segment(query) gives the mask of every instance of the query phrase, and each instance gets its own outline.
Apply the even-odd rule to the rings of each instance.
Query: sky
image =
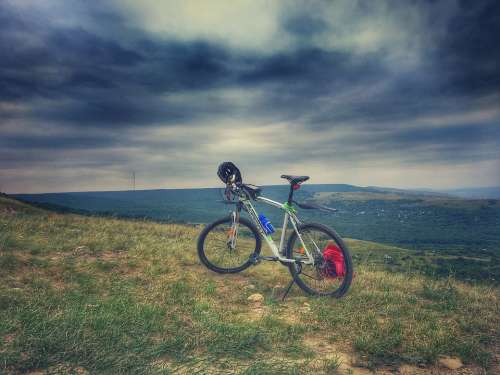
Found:
[[[204,187],[221,186],[215,172],[220,161],[232,161],[240,167],[245,182],[264,185],[285,183],[279,176],[284,173],[311,175],[310,183],[343,183],[410,188],[450,188],[500,185],[500,1],[407,0],[343,1],[200,0],[156,1],[0,0],[0,192],[19,193],[132,189],[132,172],[136,172],[136,189]]]

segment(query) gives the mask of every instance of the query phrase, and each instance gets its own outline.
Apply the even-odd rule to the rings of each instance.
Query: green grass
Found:
[[[237,275],[218,276],[202,267],[196,257],[195,240],[201,228],[179,225],[55,214],[0,197],[0,373],[14,373],[41,370],[50,373],[184,373],[271,374],[344,373],[347,357],[362,358],[365,366],[375,368],[382,366],[396,369],[402,364],[433,366],[440,355],[458,356],[469,366],[491,369],[499,336],[499,290],[496,286],[466,284],[451,278],[438,280],[404,267],[395,268],[381,260],[386,253],[398,260],[408,255],[408,250],[362,241],[348,240],[356,259],[356,274],[350,294],[341,300],[309,298],[295,286],[285,303],[278,299],[289,279],[286,269],[277,264],[266,263]],[[257,308],[246,300],[249,295],[257,292],[265,296],[264,304]],[[309,303],[309,310],[304,310],[304,302]]]

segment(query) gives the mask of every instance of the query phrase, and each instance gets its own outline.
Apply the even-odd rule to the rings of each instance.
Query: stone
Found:
[[[352,366],[355,367],[359,367],[366,368],[370,367],[370,364],[368,358],[364,356],[359,354],[355,354],[352,358]]]
[[[439,365],[441,365],[441,366],[452,370],[456,370],[464,366],[460,358],[456,357],[442,356],[438,361]]]
[[[258,293],[253,293],[255,294],[251,294],[247,299],[248,301],[253,302],[262,302],[264,299],[263,295]]]
[[[77,246],[73,251],[74,254],[77,255],[85,255],[89,253],[90,249],[86,246]]]
[[[371,370],[364,368],[360,368],[354,367],[350,369],[350,373],[353,375],[372,375],[374,374]]]

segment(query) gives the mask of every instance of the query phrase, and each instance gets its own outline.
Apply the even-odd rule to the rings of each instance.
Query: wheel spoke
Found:
[[[235,230],[230,221],[226,221],[219,224],[212,228],[207,234],[203,243],[203,252],[205,257],[210,264],[218,269],[225,270],[230,270],[238,268],[248,262],[250,255],[255,252],[257,245],[257,240],[254,233],[247,225],[240,222],[236,234],[231,233]],[[230,247],[231,236],[234,236],[234,249]]]
[[[300,232],[304,244],[295,235],[292,247],[292,251],[291,256],[302,256],[304,252],[303,245],[309,250],[315,258],[315,265],[303,264],[299,273],[296,266],[294,276],[301,287],[306,287],[305,290],[316,294],[332,294],[342,289],[346,281],[344,277],[336,277],[334,273],[331,273],[330,269],[335,266],[330,258],[325,258],[323,252],[328,248],[330,244],[334,244],[343,251],[340,243],[321,226],[311,225],[307,225]],[[346,267],[345,258],[344,256],[344,267]]]

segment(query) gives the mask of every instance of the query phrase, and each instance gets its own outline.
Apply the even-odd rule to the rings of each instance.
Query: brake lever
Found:
[[[298,203],[300,202],[293,201],[299,208],[306,209],[315,209],[328,212],[337,212],[337,209],[321,205],[306,203]]]

